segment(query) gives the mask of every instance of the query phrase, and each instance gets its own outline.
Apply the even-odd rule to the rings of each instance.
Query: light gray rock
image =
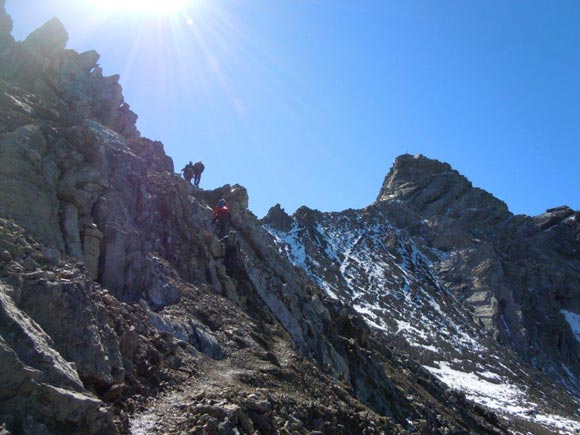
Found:
[[[36,320],[51,337],[59,337],[53,346],[63,356],[76,364],[76,369],[86,384],[90,383],[102,389],[124,381],[124,371],[119,345],[119,340],[114,330],[114,326],[106,316],[104,307],[93,298],[93,293],[98,290],[77,271],[75,275],[70,275],[68,283],[55,283],[33,280],[24,282],[20,297],[19,306],[29,315]],[[58,310],[50,310],[46,307],[58,307]]]

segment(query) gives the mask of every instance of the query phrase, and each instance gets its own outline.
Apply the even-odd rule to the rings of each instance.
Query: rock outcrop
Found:
[[[23,43],[23,45],[32,50],[38,51],[42,55],[47,58],[52,58],[63,52],[68,41],[68,34],[62,24],[56,17],[47,22],[41,27],[30,34]]]

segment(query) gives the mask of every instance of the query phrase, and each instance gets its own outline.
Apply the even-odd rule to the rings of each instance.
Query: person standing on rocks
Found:
[[[194,186],[199,187],[199,183],[201,178],[201,174],[202,174],[205,168],[204,163],[203,165],[202,161],[197,161],[193,166]]]
[[[231,218],[230,211],[224,199],[220,199],[217,205],[214,210],[214,213],[212,221],[217,227],[217,233],[220,240],[224,238],[228,231]]]
[[[194,166],[191,161],[180,171],[184,174],[183,175],[184,179],[190,183],[194,175]]]

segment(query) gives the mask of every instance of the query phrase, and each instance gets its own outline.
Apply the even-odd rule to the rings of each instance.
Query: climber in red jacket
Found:
[[[224,199],[220,199],[216,207],[215,206],[212,222],[217,225],[217,232],[220,239],[224,238],[227,234],[229,227],[231,216],[230,211]]]

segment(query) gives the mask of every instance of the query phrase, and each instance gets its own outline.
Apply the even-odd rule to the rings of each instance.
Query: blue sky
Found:
[[[166,13],[138,10],[128,4],[124,10],[106,9],[102,0],[7,0],[6,8],[15,21],[14,36],[19,40],[53,16],[60,18],[70,34],[68,47],[80,51],[97,49],[105,75],[120,74],[125,99],[139,116],[138,127],[143,135],[163,142],[178,171],[189,160],[203,160],[206,166],[200,187],[215,188],[227,183],[242,183],[250,193],[250,209],[260,217],[277,202],[290,213],[303,204],[326,212],[363,207],[373,202],[396,156],[408,152],[446,161],[472,181],[506,202],[512,212],[536,215],[548,208],[565,204],[580,210],[580,2],[561,0],[555,2],[528,0],[493,1],[361,0],[194,0],[185,8]],[[118,6],[128,0],[115,0]]]

